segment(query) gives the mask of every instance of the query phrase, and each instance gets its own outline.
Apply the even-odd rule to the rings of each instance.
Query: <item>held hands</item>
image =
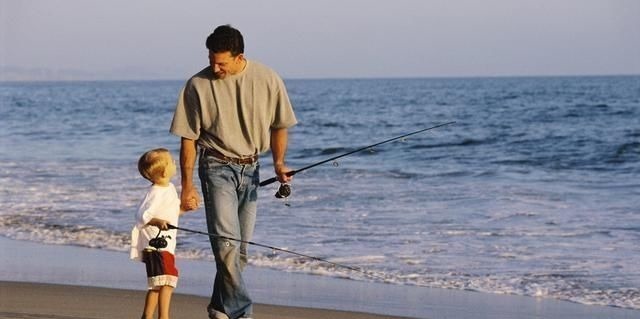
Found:
[[[195,210],[199,208],[199,196],[195,188],[194,189],[193,185],[188,186],[184,185],[181,194],[181,210],[187,212],[185,211],[190,211]]]

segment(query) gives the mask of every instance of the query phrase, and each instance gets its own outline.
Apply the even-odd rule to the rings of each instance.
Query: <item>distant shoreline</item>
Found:
[[[570,74],[526,75],[471,75],[449,76],[402,76],[380,77],[322,77],[314,78],[292,77],[284,77],[284,81],[318,81],[367,80],[413,80],[417,79],[434,80],[454,80],[458,79],[462,80],[477,79],[511,79],[534,78],[592,78],[615,77],[640,77],[640,74],[635,74],[631,73],[627,74],[611,73],[613,74]],[[188,74],[184,78],[162,77],[120,78],[115,77],[67,75],[51,76],[34,75],[24,74],[13,74],[10,72],[3,72],[0,67],[0,84],[15,83],[60,83],[67,82],[71,83],[96,82],[185,82],[189,76]],[[43,74],[56,74],[53,70],[51,72]]]

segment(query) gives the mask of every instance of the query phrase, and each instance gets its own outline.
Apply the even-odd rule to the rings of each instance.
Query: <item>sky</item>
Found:
[[[186,79],[208,64],[205,40],[217,25],[231,24],[245,35],[245,56],[270,66],[285,78],[467,77],[484,76],[604,75],[640,74],[640,1],[636,0],[325,0],[317,1],[285,0],[225,1],[205,0],[0,0],[0,80],[78,80]]]

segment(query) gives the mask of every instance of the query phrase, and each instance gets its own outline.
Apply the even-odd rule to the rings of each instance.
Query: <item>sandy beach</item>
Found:
[[[556,300],[507,295],[500,295],[463,291],[359,282],[335,278],[287,273],[251,267],[247,271],[247,280],[256,302],[255,315],[256,319],[295,318],[301,319],[314,318],[460,318],[506,318],[573,318],[577,319],[600,318],[625,319],[640,318],[640,311],[608,307],[583,305]],[[143,267],[128,260],[125,253],[70,246],[50,245],[8,239],[1,236],[0,247],[3,257],[0,262],[0,318],[95,318],[137,318],[142,307],[145,281]],[[201,261],[180,260],[181,280],[172,303],[172,318],[205,318],[213,264]]]
[[[144,292],[131,290],[46,284],[11,282],[0,282],[0,289],[1,303],[0,318],[4,319],[31,318],[70,318],[136,318],[140,316],[141,302],[144,298]],[[341,318],[360,319],[393,318],[388,316],[349,312],[296,307],[275,306],[259,304],[254,307],[259,318],[268,319],[323,318]],[[181,294],[176,294],[172,300],[172,318],[180,319],[195,318],[205,318],[204,308],[208,302],[208,298]]]

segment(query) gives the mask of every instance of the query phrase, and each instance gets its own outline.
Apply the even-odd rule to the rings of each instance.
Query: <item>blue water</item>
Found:
[[[257,267],[402,285],[414,285],[553,298],[581,303],[640,309],[640,76],[594,77],[325,80],[286,80],[300,124],[291,130],[288,164],[295,169],[369,144],[445,122],[457,122],[299,173],[293,181],[293,195],[286,203],[273,197],[277,185],[266,186],[260,194],[260,209],[254,241],[327,259],[376,273],[375,277],[275,251],[252,247],[250,262]],[[178,138],[167,133],[182,80],[181,81],[0,83],[0,227],[3,236],[52,244],[78,245],[110,250],[126,251],[134,212],[148,185],[137,173],[136,162],[143,150],[163,146],[178,154]],[[200,235],[181,232],[179,257],[211,260],[207,239]],[[205,230],[202,210],[183,216],[181,223],[183,227]],[[273,176],[268,153],[262,159],[262,180]]]

